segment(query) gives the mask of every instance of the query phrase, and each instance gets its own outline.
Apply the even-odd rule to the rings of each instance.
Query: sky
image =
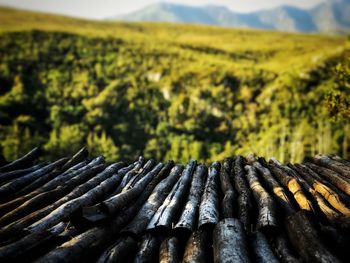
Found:
[[[25,9],[47,12],[92,19],[101,19],[110,17],[135,11],[153,3],[162,2],[166,2],[191,5],[198,6],[210,4],[213,5],[223,5],[234,11],[243,12],[247,12],[270,8],[282,5],[292,5],[304,8],[309,8],[325,0],[190,0],[192,1],[186,0],[134,0],[0,0],[0,5]]]

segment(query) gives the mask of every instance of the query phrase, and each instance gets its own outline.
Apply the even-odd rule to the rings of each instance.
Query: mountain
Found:
[[[240,13],[234,12],[223,6],[208,5],[202,7],[198,7],[168,3],[159,3],[148,6],[132,13],[111,18],[111,20],[136,21],[161,22],[184,23],[204,24],[231,27],[252,28],[293,32],[305,32],[310,33],[314,32],[329,33],[343,33],[350,32],[350,0],[329,0],[309,9],[303,9],[292,6],[281,6],[276,8],[248,13]]]

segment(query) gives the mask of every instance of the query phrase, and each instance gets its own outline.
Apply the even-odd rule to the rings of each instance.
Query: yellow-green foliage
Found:
[[[349,149],[346,120],[331,120],[325,103],[329,93],[340,85],[333,73],[334,66],[348,55],[344,38],[327,36],[295,34],[191,25],[182,25],[147,23],[124,23],[91,21],[46,14],[27,12],[0,7],[0,136],[2,151],[7,158],[13,158],[19,155],[18,143],[28,140],[33,144],[41,143],[52,157],[70,153],[85,144],[95,153],[102,152],[111,159],[121,158],[128,159],[136,158],[140,154],[159,159],[172,158],[179,161],[185,161],[190,158],[208,161],[234,154],[246,154],[253,152],[266,157],[276,156],[282,160],[299,161],[307,155],[323,152],[333,152],[346,156]]]

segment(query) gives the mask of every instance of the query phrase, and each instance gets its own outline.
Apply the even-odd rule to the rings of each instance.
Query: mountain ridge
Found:
[[[228,27],[255,28],[265,30],[273,30],[291,32],[316,33],[329,33],[342,34],[350,32],[350,0],[330,0],[332,1],[323,2],[309,9],[304,9],[296,7],[292,5],[282,5],[274,8],[246,13],[241,13],[233,11],[225,6],[217,5],[213,5],[195,6],[162,2],[150,5],[131,13],[111,18],[108,20],[116,20],[140,22],[163,22],[180,23],[203,24]]]

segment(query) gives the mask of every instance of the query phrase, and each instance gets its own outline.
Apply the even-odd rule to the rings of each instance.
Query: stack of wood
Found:
[[[1,164],[0,171],[0,262],[286,262],[348,262],[350,255],[350,162],[337,156],[319,155],[307,162],[299,164],[283,164],[272,158],[268,161],[262,158],[237,156],[207,165],[191,160],[185,165],[176,164],[172,161],[161,163],[141,157],[130,165],[124,162],[107,163],[102,155],[92,159],[86,149],[82,149],[71,158],[63,158],[53,162],[42,161],[41,151],[36,148],[17,160]]]

